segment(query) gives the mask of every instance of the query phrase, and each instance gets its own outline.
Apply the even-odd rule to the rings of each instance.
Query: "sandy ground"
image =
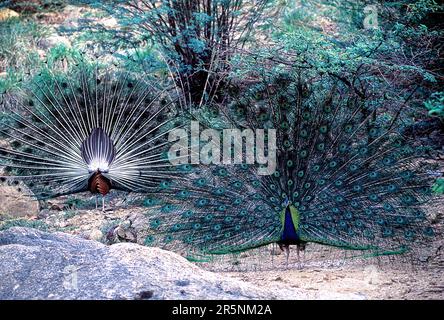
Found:
[[[442,271],[432,270],[419,270],[405,271],[392,269],[386,270],[382,270],[374,265],[370,265],[363,267],[352,267],[321,269],[307,269],[297,270],[293,269],[274,271],[244,272],[242,273],[227,273],[231,276],[263,287],[272,285],[286,288],[290,287],[316,291],[317,292],[327,291],[345,294],[354,294],[353,298],[372,299],[444,299],[444,277]]]
[[[294,248],[287,264],[285,255],[275,246],[265,247],[237,255],[217,257],[211,263],[197,263],[202,268],[273,290],[297,288],[311,291],[315,297],[318,293],[324,297],[330,294],[334,297],[338,294],[355,299],[444,299],[444,247],[440,240],[421,258],[413,262],[409,257],[359,258],[353,257],[354,252],[338,250],[318,245],[307,246],[307,250],[301,254],[299,262]],[[51,231],[61,231],[74,234],[106,243],[127,242],[136,242],[143,243],[143,236],[128,224],[128,217],[144,213],[142,208],[118,208],[104,213],[99,210],[64,211],[50,210],[47,217],[39,220],[44,221]],[[121,230],[120,237],[109,238],[110,230]]]

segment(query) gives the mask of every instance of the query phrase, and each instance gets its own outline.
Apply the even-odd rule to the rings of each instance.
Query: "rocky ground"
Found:
[[[97,242],[60,232],[48,233],[28,228],[14,227],[0,232],[0,299],[443,299],[444,283],[442,275],[443,265],[432,266],[428,269],[408,267],[401,269],[373,264],[353,266],[343,262],[343,266],[313,267],[303,266],[300,270],[291,265],[283,268],[281,260],[272,270],[232,272],[212,272],[206,271],[176,254],[157,248],[150,248],[131,243],[121,243],[107,246]]]
[[[351,253],[314,245],[308,247],[297,262],[296,252],[292,252],[288,264],[284,256],[277,247],[267,247],[238,255],[217,257],[212,262],[191,264],[178,255],[161,250],[141,246],[146,236],[146,209],[113,203],[108,211],[67,208],[62,199],[51,204],[51,209],[43,209],[35,215],[0,216],[0,254],[2,263],[0,275],[0,297],[9,298],[89,298],[134,299],[144,291],[153,291],[152,299],[167,298],[193,299],[200,298],[247,299],[251,298],[310,299],[444,299],[444,246],[438,242],[417,261],[413,262],[408,258],[400,259],[355,258]],[[87,270],[84,274],[95,274],[103,283],[98,291],[87,276],[82,295],[73,292],[57,291],[65,269],[74,266]],[[235,285],[243,287],[234,294],[219,290],[213,280],[221,278],[227,281],[242,280]],[[187,286],[186,290],[174,283],[186,279],[187,284],[191,278],[196,282],[195,286]],[[149,282],[150,276],[168,279],[164,284]],[[34,287],[42,283],[41,277],[49,279],[44,283],[49,286],[37,292]],[[53,233],[41,233],[33,229],[23,229],[10,226],[29,226]],[[121,269],[126,276],[119,276],[115,281],[111,279]],[[27,279],[31,267],[35,279]],[[158,266],[152,263],[155,256],[158,260]],[[112,286],[118,286],[117,292],[112,290]],[[202,293],[203,282],[207,289]],[[130,269],[133,264],[139,265],[134,269]],[[18,284],[23,290],[14,289]],[[77,236],[71,238],[67,233]]]
[[[14,227],[0,232],[0,299],[360,299],[361,295],[353,293],[343,293],[326,290],[311,291],[293,286],[283,287],[275,284],[271,281],[265,285],[256,285],[227,274],[223,275],[203,270],[177,254],[157,248],[150,248],[131,243],[122,243],[109,246],[63,233],[48,233],[28,228]]]

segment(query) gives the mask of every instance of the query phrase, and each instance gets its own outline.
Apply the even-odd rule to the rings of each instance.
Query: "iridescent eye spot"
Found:
[[[371,128],[369,131],[370,136],[374,137],[375,136],[378,134],[378,130],[375,128]]]
[[[153,243],[154,241],[154,237],[152,236],[148,236],[145,238],[145,242],[144,240],[145,245],[149,245]]]
[[[321,125],[323,126],[320,126],[319,131],[324,134],[327,133],[328,129],[329,128],[325,125]]]
[[[223,188],[218,188],[215,190],[215,194],[218,195],[223,195],[225,193],[225,189]]]
[[[377,178],[378,177],[378,173],[373,171],[374,172],[370,172],[368,176],[373,179]]]
[[[343,202],[344,200],[345,199],[341,196],[336,196],[335,198],[336,202]]]
[[[233,183],[233,186],[236,188],[241,188],[242,187],[242,183],[238,181],[237,181]]]
[[[159,227],[161,223],[159,219],[154,219],[156,220],[151,221],[150,226],[154,229],[158,228]]]
[[[233,204],[238,205],[242,203],[242,200],[239,198],[233,200]]]
[[[181,215],[185,218],[189,218],[193,216],[193,212],[190,210],[186,211]]]
[[[404,234],[405,236],[405,238],[410,239],[414,237],[414,232],[410,230],[406,230]]]
[[[200,223],[196,223],[193,225],[193,229],[197,230],[201,228],[201,224]]]
[[[387,189],[389,192],[393,192],[396,191],[396,186],[394,185],[389,185],[387,188]]]

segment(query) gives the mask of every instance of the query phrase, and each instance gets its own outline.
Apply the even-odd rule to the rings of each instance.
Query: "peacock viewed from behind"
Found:
[[[152,83],[129,74],[116,71],[105,70],[97,65],[82,63],[65,74],[57,74],[47,71],[39,75],[31,87],[10,98],[6,110],[10,111],[3,117],[1,133],[10,145],[0,147],[0,164],[8,175],[1,178],[23,180],[30,188],[37,199],[45,199],[87,191],[105,197],[111,189],[148,193],[158,189],[171,178],[180,179],[181,168],[171,164],[167,159],[168,143],[168,133],[178,125],[180,108],[176,108],[174,102],[165,90],[160,89]]]
[[[399,254],[411,252],[432,240],[438,232],[427,213],[427,207],[440,200],[432,194],[431,188],[437,172],[434,164],[427,160],[428,149],[414,143],[402,135],[402,123],[395,117],[387,116],[376,107],[368,105],[349,88],[339,87],[333,82],[328,86],[320,82],[314,83],[309,91],[305,86],[298,78],[282,80],[285,90],[291,92],[290,101],[277,93],[283,88],[261,87],[253,93],[254,99],[265,94],[264,104],[250,102],[245,94],[214,117],[219,125],[224,118],[227,127],[276,129],[276,170],[270,175],[257,175],[257,165],[243,163],[235,165],[225,164],[194,167],[186,181],[174,182],[153,197],[148,196],[144,203],[152,208],[146,244],[160,246],[188,254],[191,259],[207,255],[236,253],[275,243],[289,254],[289,245],[297,245],[298,249],[304,249],[307,242],[364,252],[371,256]],[[201,137],[201,145],[209,142],[208,137]],[[242,148],[246,152],[249,144],[245,142]]]

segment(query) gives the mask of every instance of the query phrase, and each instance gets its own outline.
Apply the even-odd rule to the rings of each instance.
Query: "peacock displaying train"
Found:
[[[431,187],[436,176],[436,167],[426,156],[428,149],[402,136],[402,125],[398,118],[367,104],[350,88],[338,86],[336,82],[313,81],[309,90],[300,78],[294,77],[269,85],[259,85],[248,94],[243,93],[231,104],[213,116],[219,124],[223,116],[229,119],[229,128],[233,123],[238,128],[276,128],[277,162],[275,173],[268,175],[257,175],[257,165],[242,164],[232,165],[212,165],[195,169],[186,181],[179,183],[174,182],[153,197],[148,197],[144,204],[153,208],[146,243],[185,253],[192,259],[199,259],[203,256],[236,253],[276,243],[288,253],[289,245],[296,245],[298,249],[304,249],[306,244],[313,243],[350,250],[357,250],[365,256],[395,255],[412,252],[431,241],[439,233],[426,209],[436,201],[443,201],[432,194]],[[262,103],[258,103],[258,97],[262,97]]]
[[[24,181],[30,188],[34,197],[38,199],[47,199],[87,191],[105,197],[112,189],[130,192],[153,192],[169,179],[180,179],[181,169],[167,161],[168,133],[179,124],[180,107],[176,107],[175,99],[156,83],[129,73],[82,62],[68,71],[58,72],[47,70],[38,75],[26,88],[4,100],[8,102],[5,108],[8,112],[3,115],[1,133],[8,145],[0,147],[0,163],[6,174],[2,179]]]

